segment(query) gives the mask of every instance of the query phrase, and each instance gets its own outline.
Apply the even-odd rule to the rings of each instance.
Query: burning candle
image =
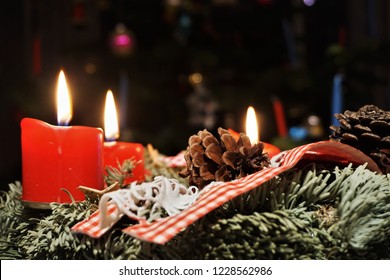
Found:
[[[78,202],[85,199],[84,194],[77,188],[81,185],[102,190],[104,186],[103,175],[103,131],[99,128],[76,126],[66,126],[72,118],[71,100],[66,83],[64,72],[61,71],[58,78],[57,95],[57,114],[59,126],[54,126],[40,120],[29,118],[24,118],[21,123],[22,169],[22,200],[28,206],[34,208],[50,208],[49,203],[53,202],[66,203],[72,202],[71,197]]]
[[[127,184],[134,181],[142,182],[145,178],[144,161],[144,149],[143,145],[138,143],[119,142],[115,141],[119,138],[119,129],[117,112],[113,95],[113,93],[109,90],[106,96],[104,120],[105,135],[106,141],[104,144],[104,165],[118,168],[118,164],[122,165],[124,161],[131,159],[138,164],[132,169],[132,176],[126,179],[124,183]]]
[[[252,145],[258,142],[259,142],[259,130],[256,113],[253,107],[249,106],[247,110],[246,125],[246,133],[250,140],[252,144]],[[273,145],[272,144],[261,141],[264,145],[264,152],[268,154],[270,158],[271,158],[277,154],[280,153],[280,149]]]

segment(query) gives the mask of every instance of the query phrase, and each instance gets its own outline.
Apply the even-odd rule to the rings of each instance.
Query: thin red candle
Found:
[[[80,185],[103,190],[104,185],[103,160],[103,131],[99,128],[79,126],[54,126],[40,120],[29,118],[24,118],[21,123],[22,169],[22,201],[32,208],[49,208],[48,204],[52,202],[67,203],[72,202],[72,198],[77,201],[85,200],[84,194],[77,189]],[[71,116],[70,97],[64,97],[58,101],[59,104],[66,105],[64,110],[59,108],[59,122],[64,124],[70,121]],[[67,91],[64,73],[61,72],[57,92],[58,96]]]
[[[144,154],[144,147],[141,143],[119,142],[115,140],[119,137],[119,128],[116,108],[114,98],[112,92],[108,91],[106,96],[105,111],[105,132],[106,142],[104,142],[104,164],[106,168],[110,166],[115,168],[119,168],[118,164],[122,165],[125,160],[133,160],[137,165],[132,169],[132,175],[125,179],[124,183],[128,184],[135,181],[140,182],[145,181]]]
[[[283,106],[279,98],[275,97],[274,97],[272,102],[273,102],[274,113],[275,115],[278,132],[279,136],[284,137],[285,137],[288,135],[288,131],[285,117],[284,110]]]

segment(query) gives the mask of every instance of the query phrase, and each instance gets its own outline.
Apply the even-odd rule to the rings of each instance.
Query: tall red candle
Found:
[[[80,185],[103,190],[104,185],[103,176],[103,131],[99,128],[76,126],[54,126],[36,119],[24,118],[21,123],[22,167],[22,200],[29,206],[35,208],[49,208],[48,204],[52,202],[67,203],[72,201],[68,193],[62,189],[67,190],[76,201],[84,200],[84,194],[77,189]],[[67,91],[64,73],[61,71],[58,84],[58,103],[66,106],[58,108],[58,123],[65,124],[71,120],[71,113],[70,98],[63,95]]]
[[[285,117],[284,110],[283,106],[279,98],[275,97],[272,102],[273,102],[274,112],[276,120],[277,127],[279,136],[284,137],[285,137],[288,135],[288,131]]]
[[[119,129],[117,113],[114,98],[112,92],[108,90],[106,97],[104,120],[105,134],[106,142],[104,142],[104,166],[106,167],[110,166],[118,169],[118,164],[122,165],[125,160],[132,160],[138,164],[135,167],[132,171],[132,176],[129,177],[124,181],[125,185],[135,181],[140,182],[145,181],[144,154],[144,148],[142,144],[138,143],[120,142],[116,141],[119,136]]]

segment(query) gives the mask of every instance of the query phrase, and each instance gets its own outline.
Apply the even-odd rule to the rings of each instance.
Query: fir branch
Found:
[[[118,182],[120,187],[121,188],[125,187],[124,183],[126,179],[132,176],[133,176],[133,169],[140,163],[131,158],[127,160],[124,160],[122,164],[118,161],[117,164],[117,168],[116,168],[112,166],[106,166],[106,170],[107,174],[105,177],[105,181],[107,185],[111,185],[116,182]]]
[[[23,206],[21,202],[20,203],[20,198],[22,194],[22,187],[20,182],[16,181],[15,183],[12,183],[8,185],[9,189],[6,193],[6,191],[0,191],[0,212],[2,216],[12,216],[12,217],[21,215],[23,210]]]
[[[19,221],[17,217],[5,216],[0,216],[0,260],[7,260],[22,259],[22,255],[18,248],[18,244],[11,237],[17,234],[16,228]]]
[[[342,178],[341,174],[336,180],[329,170],[318,170],[316,165],[312,164],[301,170],[292,169],[272,179],[258,187],[230,201],[222,207],[224,213],[228,215],[229,212],[234,213],[251,213],[255,211],[268,211],[272,212],[276,210],[285,209],[293,209],[297,207],[303,207],[311,205],[327,203],[336,200],[338,187],[334,184]],[[352,170],[351,167],[345,169],[345,173]]]
[[[75,223],[86,218],[91,214],[90,205],[87,201],[83,202],[80,202],[68,204],[51,203],[52,213],[35,223],[34,224],[34,219],[29,219],[29,221],[20,225],[17,229],[22,233],[18,241],[20,249],[29,259],[74,259],[77,252],[75,249],[76,245],[80,242],[79,239],[70,229]]]
[[[0,192],[0,259],[20,259],[24,257],[18,248],[18,242],[13,238],[20,233],[16,229],[22,219],[23,206],[19,200],[22,192],[22,190],[20,182],[16,182],[9,185],[9,189],[7,192],[3,191]]]
[[[143,252],[142,241],[139,240],[122,233],[120,230],[114,230],[102,236],[100,239],[95,239],[88,236],[82,236],[79,244],[76,249],[77,253],[77,257],[82,259],[86,259],[113,260],[121,260],[142,259]]]
[[[183,185],[189,186],[188,179],[183,178],[179,175],[179,171],[183,168],[174,168],[168,167],[166,163],[157,159],[161,156],[157,150],[153,148],[149,143],[146,150],[145,148],[144,159],[145,169],[149,171],[149,175],[147,176],[146,181],[151,181],[157,176],[163,176],[167,178],[174,179],[178,180]]]
[[[364,168],[364,166],[360,166],[349,176],[344,180],[340,187],[339,192],[341,199],[338,208],[339,221],[330,229],[337,237],[341,239],[359,253],[366,251],[377,244],[388,241],[390,234],[390,175],[378,175]]]
[[[302,219],[301,215],[306,212],[304,208],[290,210],[279,210],[272,212],[253,213],[249,215],[236,214],[230,218],[224,219],[219,219],[215,222],[203,224],[203,226],[195,225],[189,229],[192,233],[175,240],[179,243],[173,246],[173,240],[168,246],[170,249],[177,248],[175,252],[185,258],[206,259],[326,259],[335,244],[330,235],[323,230],[317,229],[311,229],[309,232],[311,218],[310,215]],[[160,248],[161,251],[166,248]]]

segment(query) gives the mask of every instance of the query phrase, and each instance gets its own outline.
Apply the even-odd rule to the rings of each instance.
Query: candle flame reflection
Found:
[[[57,120],[59,125],[67,125],[70,121],[72,117],[72,107],[70,94],[67,85],[64,72],[62,69],[59,74],[57,86]]]
[[[246,133],[250,140],[252,144],[252,145],[258,142],[259,140],[259,133],[257,119],[255,111],[253,107],[251,106],[249,106],[247,110],[246,125]]]
[[[114,99],[113,94],[111,90],[108,90],[107,92],[105,105],[104,122],[105,137],[107,141],[113,141],[119,138],[119,129],[117,113]]]

